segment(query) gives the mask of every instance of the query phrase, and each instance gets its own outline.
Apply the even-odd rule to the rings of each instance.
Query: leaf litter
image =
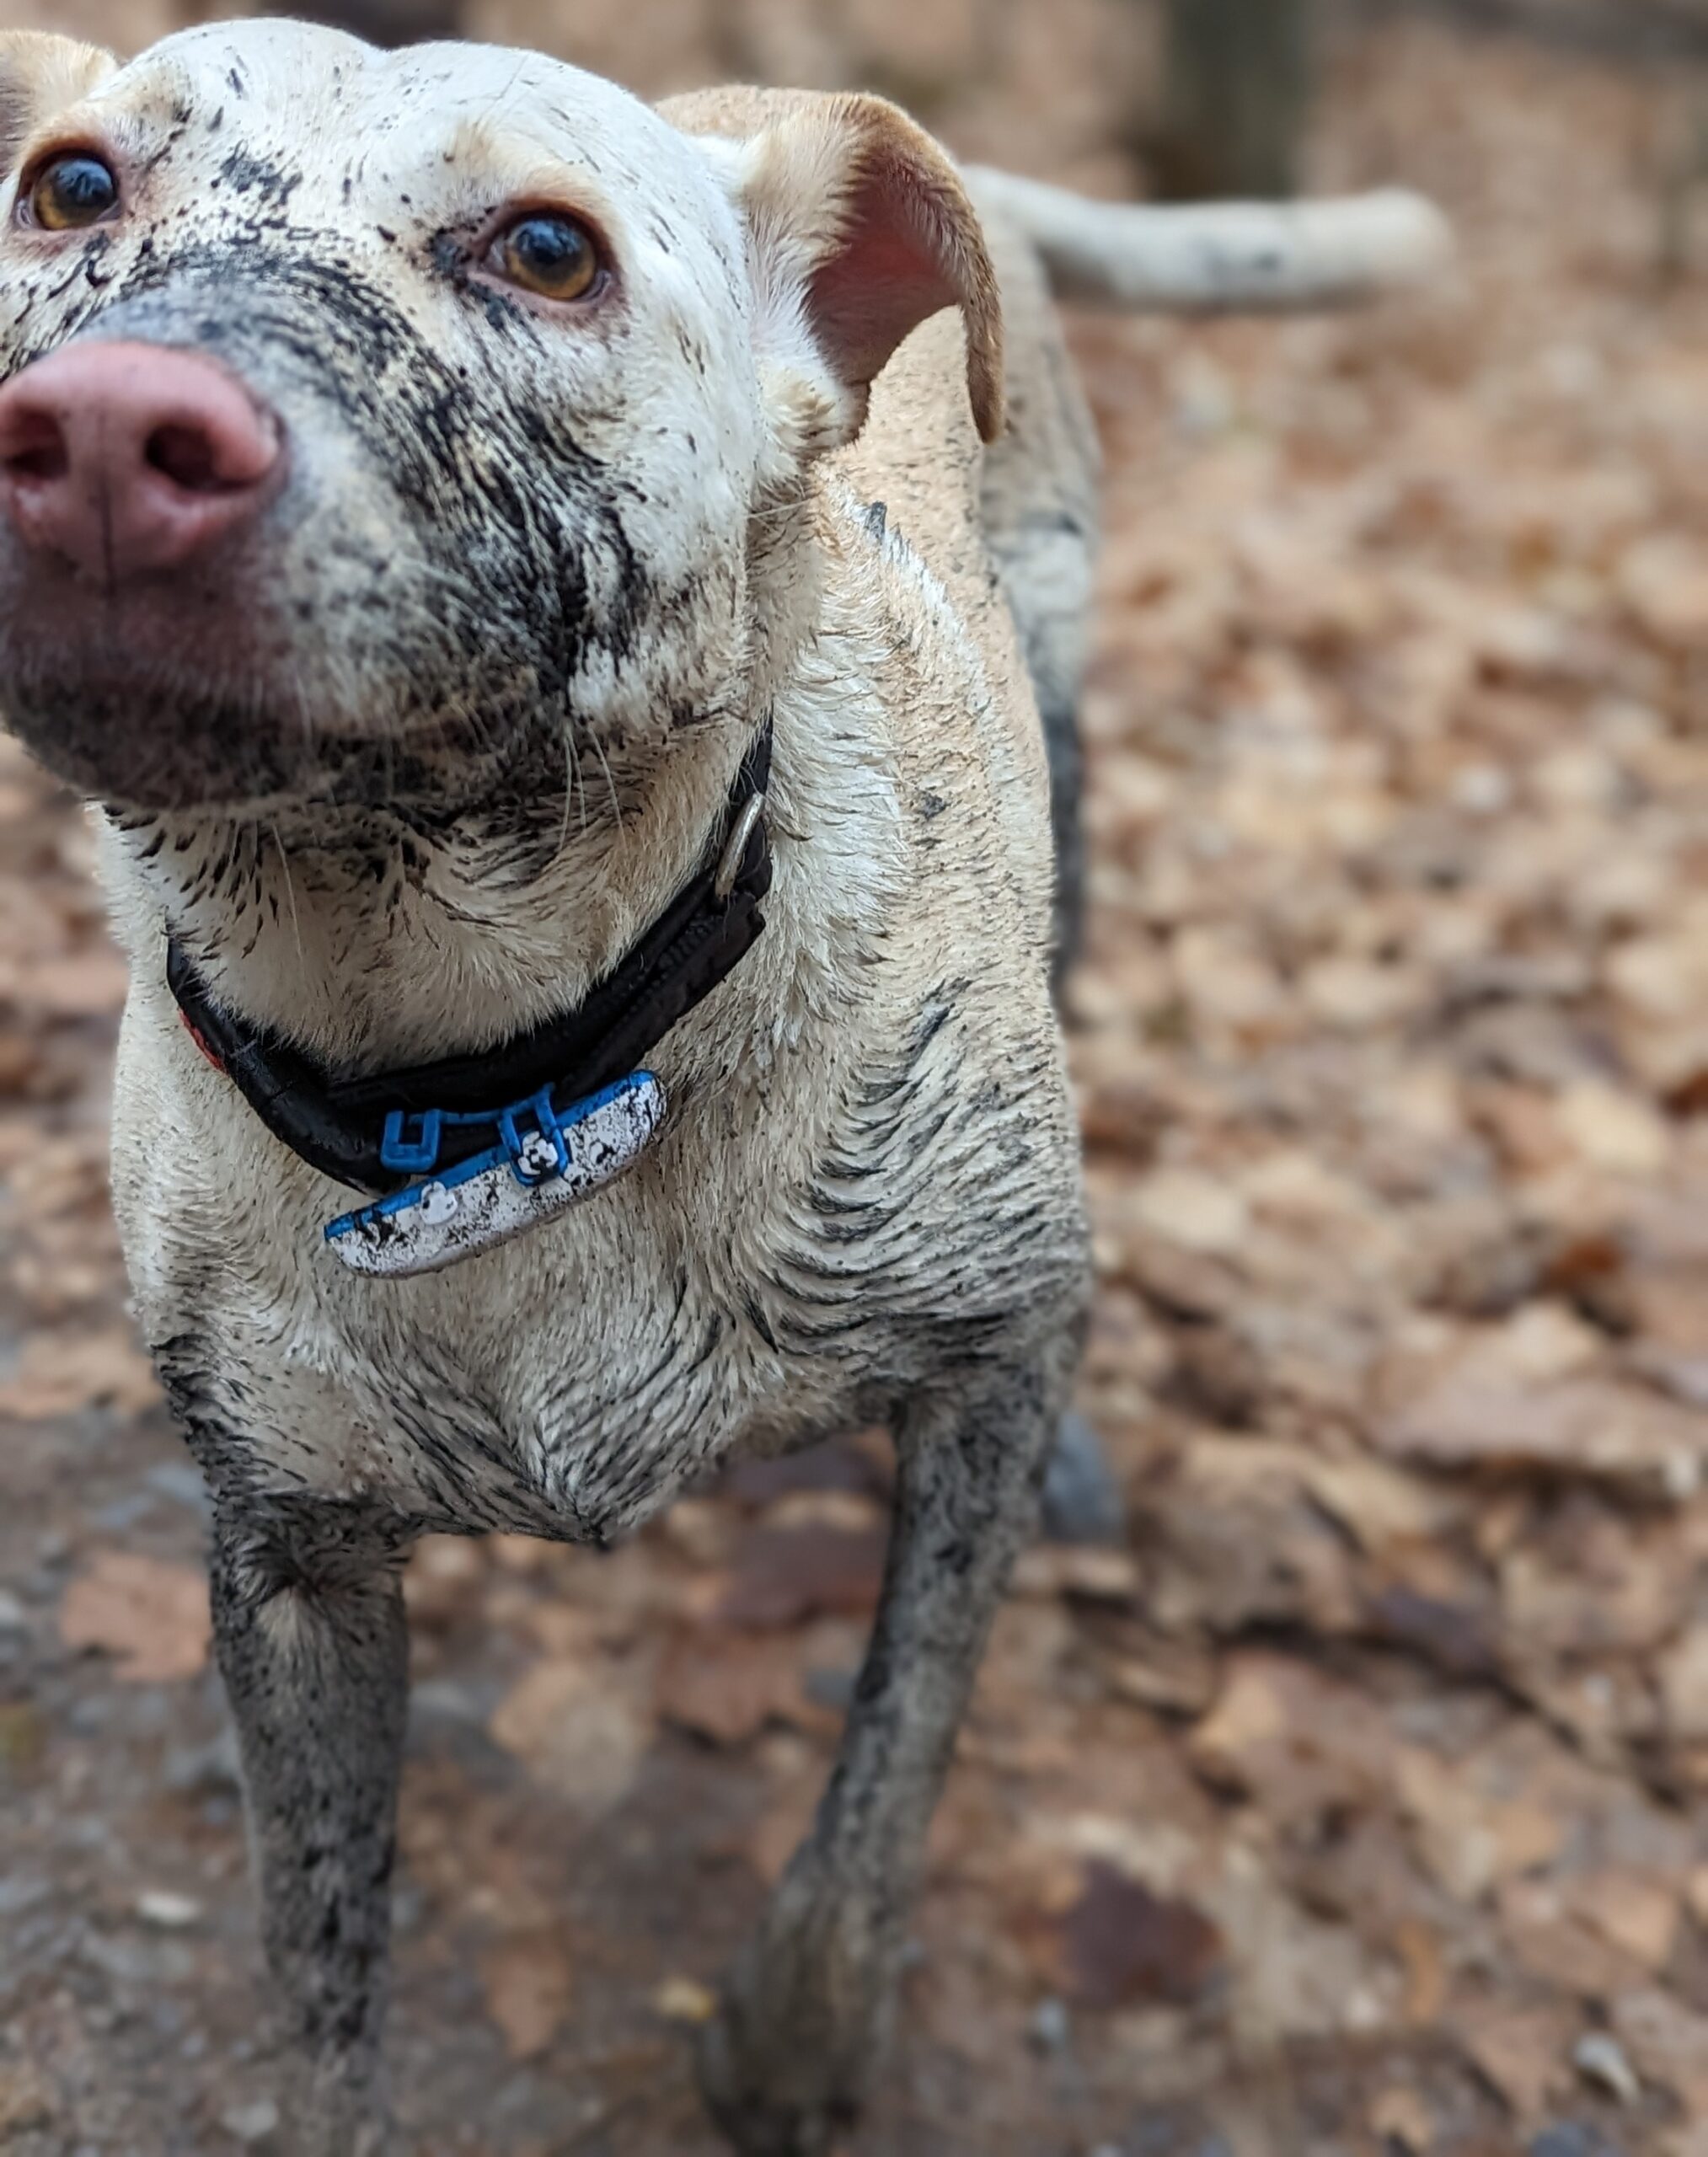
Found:
[[[1645,166],[1655,94],[1585,61],[1403,24],[1337,41],[1312,176],[1325,187],[1404,174],[1448,203],[1464,243],[1456,284],[1368,316],[1273,324],[1081,322],[1074,330],[1110,465],[1097,646],[1084,699],[1093,864],[1088,946],[1068,999],[1100,1285],[1079,1400],[1110,1447],[1129,1508],[1124,1550],[1028,1554],[963,1731],[909,1952],[898,2073],[852,2152],[1286,2156],[1405,2148],[1418,2157],[1703,2157],[1708,2047],[1708,282],[1654,280]],[[889,1465],[867,1433],[802,1460],[745,1465],[608,1557],[517,1542],[426,1544],[409,1569],[418,1685],[400,1831],[399,2089],[422,2149],[709,2154],[687,2090],[685,2045],[764,1882],[777,1878],[822,1788],[880,1577]],[[24,2051],[0,2053],[0,2121],[26,2157],[126,2133],[172,2147],[258,2105],[244,2050],[257,2011],[234,1790],[209,1680],[200,1523],[133,1337],[105,1196],[107,1073],[123,977],[106,941],[83,819],[0,746],[0,1405],[11,1469],[0,1549],[21,1614],[0,1670],[0,1749],[29,1972],[0,1972]],[[974,53],[983,13],[865,3],[802,43],[803,9],[747,8],[758,72],[856,71],[875,40],[940,83],[930,118],[968,153],[1129,188],[1115,144],[1134,62],[1115,0],[1019,12],[999,57]],[[587,62],[647,79],[629,11],[588,8],[559,27]],[[196,1927],[138,1926],[139,1900],[166,1877],[195,1883]],[[680,66],[715,75],[709,11],[683,0]],[[211,2049],[164,2090],[152,2062],[194,2028]],[[549,37],[518,0],[480,0],[485,29]]]

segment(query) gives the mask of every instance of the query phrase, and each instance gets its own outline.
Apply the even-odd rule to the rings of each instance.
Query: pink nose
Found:
[[[27,547],[54,552],[110,587],[132,576],[170,570],[206,554],[252,520],[269,495],[268,482],[281,466],[279,424],[217,362],[193,353],[137,341],[72,343],[28,366],[0,390],[0,507]]]

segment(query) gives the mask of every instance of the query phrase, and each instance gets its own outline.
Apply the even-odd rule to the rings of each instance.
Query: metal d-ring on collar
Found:
[[[715,872],[712,886],[714,897],[720,902],[729,899],[755,830],[759,826],[766,805],[766,794],[763,790],[751,795],[737,812]]]
[[[614,968],[575,1008],[488,1050],[377,1074],[342,1074],[215,1001],[176,939],[168,941],[167,978],[185,1025],[206,1056],[233,1083],[270,1132],[315,1169],[361,1191],[390,1193],[407,1178],[396,1142],[434,1123],[434,1168],[442,1171],[486,1149],[504,1115],[546,1093],[560,1109],[628,1077],[667,1032],[730,973],[762,933],[773,863],[764,815],[773,733],[768,719],[745,756],[729,796],[725,838],[715,859],[693,875]]]

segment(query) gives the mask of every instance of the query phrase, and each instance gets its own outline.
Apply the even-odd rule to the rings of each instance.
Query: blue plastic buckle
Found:
[[[567,1171],[570,1158],[570,1145],[548,1086],[531,1098],[497,1111],[463,1113],[432,1110],[419,1114],[415,1135],[410,1135],[410,1113],[395,1110],[386,1116],[380,1148],[381,1164],[389,1171],[407,1174],[431,1174],[437,1165],[442,1132],[447,1127],[490,1126],[495,1129],[517,1180],[527,1186]],[[532,1125],[520,1125],[518,1118],[532,1116]]]
[[[530,1099],[499,1112],[494,1120],[499,1137],[518,1181],[529,1186],[566,1171],[570,1159],[569,1145],[548,1087]],[[529,1111],[535,1119],[535,1128],[519,1129],[516,1118]]]
[[[404,1136],[409,1120],[408,1111],[389,1111],[385,1119],[380,1148],[381,1164],[388,1170],[399,1173],[431,1172],[437,1164],[444,1114],[434,1109],[422,1113],[419,1119],[420,1136],[413,1140]]]

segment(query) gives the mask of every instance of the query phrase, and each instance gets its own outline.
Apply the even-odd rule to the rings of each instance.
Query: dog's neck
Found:
[[[760,564],[764,602],[744,697],[727,715],[673,736],[645,778],[583,768],[560,799],[527,803],[531,832],[554,831],[531,874],[517,875],[515,834],[490,816],[431,832],[394,814],[367,817],[308,844],[292,843],[270,821],[168,820],[108,836],[123,929],[126,891],[138,891],[180,940],[215,998],[340,1070],[377,1070],[493,1045],[574,1006],[618,963],[703,864],[728,822],[730,789],[745,752],[768,717],[775,727],[769,818],[782,878],[795,887],[768,906],[770,972],[791,973],[801,950],[827,948],[825,923],[811,919],[827,829],[828,881],[848,880],[847,854],[837,838],[863,785],[850,767],[888,752],[879,723],[865,734],[833,721],[870,693],[872,644],[857,585],[824,557],[822,525],[812,541]],[[838,915],[861,909],[857,870],[850,892],[829,902]]]
[[[576,795],[517,805],[518,816],[553,819],[560,835],[533,874],[515,874],[516,843],[501,812],[424,832],[420,822],[391,812],[365,815],[304,843],[268,821],[171,824],[120,839],[216,1000],[340,1070],[376,1069],[488,1046],[574,1004],[624,956],[698,868],[728,817],[728,789],[748,736],[743,726],[724,723],[713,738],[672,745],[669,771],[648,789],[625,788],[620,805],[583,806]]]

